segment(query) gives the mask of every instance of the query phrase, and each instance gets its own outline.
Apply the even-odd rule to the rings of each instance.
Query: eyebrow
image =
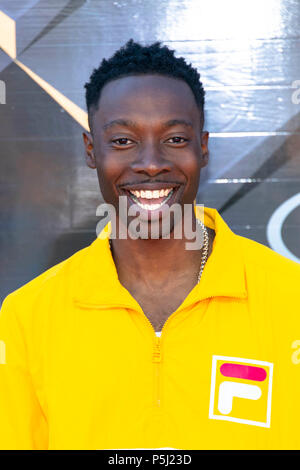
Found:
[[[128,127],[138,128],[138,124],[135,122],[130,120],[124,119],[115,119],[105,124],[101,129],[106,130],[114,126],[118,125]],[[162,124],[165,128],[171,127],[179,124],[183,125],[187,127],[192,127],[193,129],[193,125],[192,122],[184,120],[185,119],[172,119]]]

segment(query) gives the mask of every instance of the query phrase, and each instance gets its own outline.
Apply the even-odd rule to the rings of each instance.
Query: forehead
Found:
[[[97,126],[105,124],[109,120],[125,117],[129,118],[129,116],[141,122],[145,121],[149,123],[152,119],[155,121],[168,117],[177,118],[186,118],[199,123],[199,110],[195,98],[191,89],[187,83],[183,80],[161,75],[148,74],[146,75],[136,75],[123,77],[109,82],[103,87],[99,101],[97,110],[94,117],[94,122]]]

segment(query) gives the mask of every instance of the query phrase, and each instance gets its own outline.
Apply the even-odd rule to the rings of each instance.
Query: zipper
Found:
[[[178,311],[173,312],[167,319],[164,324],[161,331],[161,337],[157,337],[153,325],[142,310],[143,315],[151,329],[154,334],[154,343],[152,357],[152,362],[154,365],[154,408],[160,408],[161,404],[161,397],[160,382],[161,374],[162,352],[162,347],[161,349],[163,331],[165,331],[166,327],[170,320]]]
[[[161,337],[156,337],[155,330],[151,322],[143,312],[144,316],[151,328],[152,332],[154,331],[155,339],[153,352],[152,359],[153,364],[154,362],[155,372],[154,370],[155,375],[154,382],[155,382],[154,387],[154,406],[158,409],[161,405],[160,380],[161,372],[162,353],[161,348],[162,344],[163,334],[166,328],[172,317],[181,312],[181,310],[172,313],[167,319],[163,325],[161,332]]]
[[[152,355],[152,362],[154,365],[154,399],[153,403],[155,408],[160,408],[160,366],[162,357],[161,352],[161,342],[160,337],[157,337],[153,325],[143,311],[141,311],[148,325],[152,331],[152,336],[154,333],[154,339]]]

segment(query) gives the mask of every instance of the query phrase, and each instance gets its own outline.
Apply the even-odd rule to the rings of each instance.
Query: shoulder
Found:
[[[277,269],[294,272],[296,274],[300,275],[300,264],[293,261],[281,255],[270,248],[262,244],[248,238],[237,235],[235,235],[242,249],[243,255],[245,259],[252,264],[259,266],[264,270]]]
[[[298,291],[300,283],[300,264],[293,261],[283,256],[266,246],[257,242],[241,236],[235,235],[240,247],[244,262],[246,274],[249,276],[254,275],[258,282],[261,279],[265,279],[268,284],[281,291]]]
[[[25,307],[30,304],[32,305],[36,299],[40,299],[47,296],[47,293],[55,291],[58,287],[71,281],[80,267],[80,263],[90,246],[87,246],[61,262],[48,269],[33,279],[11,293],[4,299],[1,310],[12,308],[19,310],[19,306],[23,312]]]

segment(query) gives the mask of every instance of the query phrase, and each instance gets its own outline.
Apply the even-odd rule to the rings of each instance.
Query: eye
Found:
[[[124,137],[122,138],[117,139],[110,141],[117,144],[118,145],[123,146],[127,146],[128,145],[123,145],[123,144],[127,143],[123,141],[130,141],[130,143],[134,142],[129,139]],[[121,142],[122,140],[122,144]]]
[[[175,137],[171,137],[171,138],[167,140],[176,139],[181,139],[181,143],[180,141],[172,142],[175,143],[180,143],[178,144],[185,142],[189,140],[180,136],[173,136]]]

